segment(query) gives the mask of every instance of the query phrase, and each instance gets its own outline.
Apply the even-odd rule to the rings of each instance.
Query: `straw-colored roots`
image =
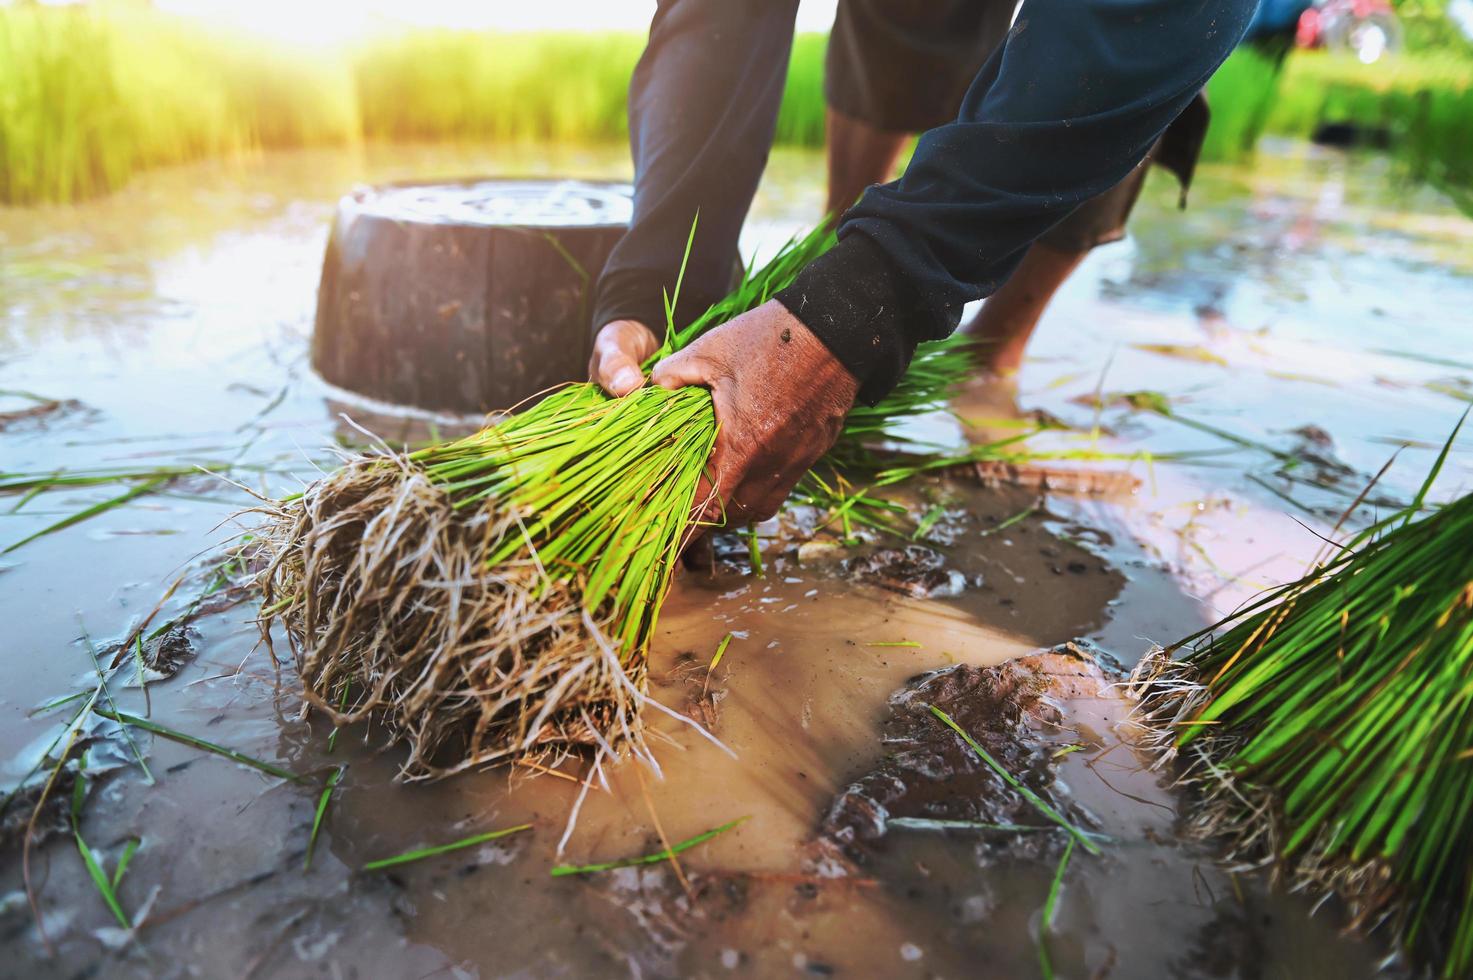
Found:
[[[1231,871],[1243,872],[1264,869],[1291,890],[1319,897],[1338,894],[1352,914],[1348,929],[1366,934],[1404,911],[1384,861],[1372,859],[1352,863],[1330,846],[1327,830],[1290,857],[1281,852],[1288,835],[1274,791],[1244,778],[1220,763],[1232,757],[1245,738],[1241,733],[1210,731],[1196,734],[1184,747],[1177,744],[1184,727],[1208,701],[1208,689],[1195,666],[1158,647],[1139,662],[1132,674],[1127,693],[1139,704],[1132,718],[1145,732],[1142,744],[1154,753],[1156,768],[1173,768],[1175,785],[1187,792],[1192,800],[1182,822],[1186,835],[1222,846],[1222,863]]]
[[[262,633],[279,620],[290,642],[308,700],[341,725],[372,718],[410,746],[403,777],[426,778],[513,760],[560,761],[579,746],[643,748],[638,709],[645,683],[645,660],[636,654],[623,665],[609,643],[605,618],[586,615],[576,583],[546,575],[530,548],[520,558],[488,567],[485,556],[508,536],[524,537],[518,516],[478,504],[456,508],[447,494],[409,461],[388,454],[357,458],[308,488],[300,498],[262,508],[267,520],[255,538],[263,596]]]

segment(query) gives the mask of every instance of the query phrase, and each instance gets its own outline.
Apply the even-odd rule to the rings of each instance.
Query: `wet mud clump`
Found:
[[[167,626],[156,635],[146,638],[135,638],[133,645],[114,644],[104,648],[103,653],[114,663],[135,659],[147,673],[147,681],[164,680],[175,676],[183,665],[197,657],[199,634],[193,627],[181,621]]]
[[[884,548],[844,562],[844,570],[855,580],[869,582],[913,598],[935,598],[957,596],[970,586],[980,584],[980,576],[969,577],[959,570],[946,567],[946,558],[935,550],[919,545],[909,545],[902,548]]]
[[[0,412],[0,433],[11,433],[42,430],[48,425],[65,419],[88,415],[92,410],[82,402],[75,399],[45,399],[35,398],[34,403],[24,408]]]
[[[895,820],[942,829],[950,822],[1007,827],[1046,827],[1036,805],[1008,784],[932,712],[933,705],[946,713],[1014,777],[1079,827],[1098,828],[1098,821],[1076,801],[1055,774],[1061,743],[1056,739],[1067,723],[1061,701],[1110,696],[1107,689],[1121,675],[1107,655],[1086,643],[1072,643],[989,667],[960,665],[924,674],[891,696],[880,740],[888,755],[872,770],[856,779],[835,799],[822,822],[821,836],[851,860],[864,863],[883,843]],[[1057,842],[1054,834],[1006,832],[987,834],[999,855],[1004,851],[1019,857],[1037,856]]]

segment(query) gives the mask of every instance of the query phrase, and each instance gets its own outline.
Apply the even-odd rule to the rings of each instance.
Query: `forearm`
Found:
[[[648,44],[631,81],[629,99],[631,149],[635,165],[635,206],[630,230],[613,251],[597,287],[593,328],[621,319],[635,319],[659,332],[664,326],[663,292],[673,293],[692,223],[699,213],[699,223],[679,296],[676,323],[689,321],[730,290],[737,261],[737,239],[769,153],[789,60],[797,0],[662,0],[654,19]]]
[[[955,328],[964,303],[987,296],[1006,279],[1030,244],[1080,204],[1113,186],[1135,165],[1231,51],[1253,14],[1254,0],[1026,0],[1007,41],[986,64],[968,94],[956,121],[924,135],[904,176],[895,183],[870,189],[839,226],[840,245],[804,270],[793,287],[778,296],[862,382],[860,398],[873,404],[901,377],[918,341],[944,337]]]

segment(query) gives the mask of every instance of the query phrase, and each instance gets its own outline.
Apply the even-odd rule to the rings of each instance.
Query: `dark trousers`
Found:
[[[635,167],[635,205],[630,231],[614,250],[599,282],[592,325],[596,329],[615,319],[636,319],[660,333],[664,327],[663,292],[673,292],[692,223],[699,219],[675,314],[676,323],[687,323],[730,290],[738,263],[737,240],[770,150],[791,51],[796,0],[661,0],[629,90],[630,143]],[[1006,37],[1013,9],[1011,0],[841,0],[826,59],[825,98],[835,110],[883,129],[917,133],[954,120],[965,94],[985,62]],[[1080,206],[1039,240],[1055,248],[1079,252],[1120,237],[1146,174],[1144,161],[1115,187]],[[1206,106],[1199,96],[1147,157],[1174,171],[1186,187],[1206,128]]]

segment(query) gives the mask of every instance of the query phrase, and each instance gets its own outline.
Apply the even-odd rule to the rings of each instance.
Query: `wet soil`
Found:
[[[1061,834],[1049,831],[1050,821],[1035,802],[1039,798],[1070,823],[1087,831],[1097,831],[1100,821],[1075,803],[1056,774],[1057,763],[1074,751],[1102,747],[1102,737],[1121,745],[1116,731],[1129,716],[1129,706],[1110,686],[1124,677],[1118,667],[1088,645],[1069,643],[1045,653],[1029,654],[987,667],[961,664],[925,674],[891,696],[880,739],[887,753],[879,765],[844,789],[824,817],[820,834],[854,860],[864,862],[889,834],[916,822],[937,821],[936,831],[949,821],[1001,827],[1027,827],[1039,833],[998,830],[977,834],[998,855],[1037,860],[1058,847]],[[1111,717],[1110,731],[1102,735],[1083,724],[1066,722],[1064,701],[1087,703],[1094,714]],[[933,713],[943,711],[1031,795],[1009,784],[993,767]]]
[[[252,605],[210,585],[209,567],[235,529],[220,524],[252,498],[212,475],[188,476],[0,556],[2,776],[15,787],[65,725],[67,709],[35,710],[96,684],[83,632],[105,653],[153,613],[149,629],[185,618],[145,647],[146,694],[122,670],[113,691],[121,709],[303,774],[288,782],[193,747],[135,731],[156,781],[151,786],[108,727],[88,731],[90,784],[74,829],[67,784],[39,819],[57,832],[31,848],[28,874],[41,919],[31,915],[18,848],[0,851],[0,932],[9,971],[24,976],[841,975],[857,976],[1038,975],[1042,948],[1058,976],[1371,976],[1384,950],[1337,936],[1338,915],[1216,869],[1209,855],[1172,837],[1177,802],[1135,758],[1115,700],[1034,687],[1012,662],[1084,637],[1124,663],[1211,620],[1260,586],[1298,574],[1351,486],[1404,444],[1384,492],[1411,494],[1463,405],[1448,356],[1473,327],[1473,228],[1430,192],[1392,198],[1374,164],[1294,153],[1241,172],[1206,172],[1184,217],[1168,187],[1147,188],[1132,241],[1095,252],[1051,308],[1019,383],[1021,402],[1072,427],[1047,435],[1049,472],[1099,471],[1079,483],[955,474],[906,491],[917,514],[941,502],[946,515],[918,542],[797,534],[801,521],[762,526],[763,576],[750,567],[745,539],[727,542],[712,573],[682,575],[663,614],[653,652],[652,694],[703,721],[720,746],[674,718],[654,718],[660,775],[627,764],[594,774],[495,771],[428,785],[396,782],[399,755],[370,724],[341,732],[303,710],[291,670],[259,649]],[[286,494],[334,459],[327,447],[362,436],[341,414],[399,444],[450,433],[479,420],[398,413],[322,385],[304,362],[318,268],[333,203],[352,183],[488,172],[625,178],[624,150],[464,148],[297,154],[148,175],[121,195],[72,209],[0,212],[0,413],[79,401],[87,411],[48,411],[0,432],[0,470],[37,473],[107,467],[137,479],[0,497],[0,549],[119,494],[158,467],[204,467],[259,492]],[[953,737],[913,710],[932,697],[1039,791],[1110,839],[1102,856],[1073,855],[1051,929],[1040,921],[1062,840],[900,824],[891,819],[1030,819]],[[818,157],[777,152],[743,247],[768,250],[807,224],[822,204]],[[1282,475],[1282,457],[1247,449],[1103,395],[1155,389],[1180,412],[1284,452],[1328,460]],[[669,863],[559,878],[551,867],[645,854],[740,817],[748,820]],[[117,892],[137,934],[120,931],[78,856],[76,830],[111,873],[131,841],[141,841]],[[382,872],[360,870],[370,860],[528,822],[532,830]],[[303,864],[325,778],[343,765],[308,871]],[[999,728],[978,712],[986,694],[1027,688]],[[1473,458],[1459,445],[1435,494],[1469,485]],[[1217,360],[1169,358],[1133,343],[1207,348]],[[929,418],[920,433],[939,442],[962,438],[959,425]],[[886,810],[882,823],[853,809],[861,795]],[[727,633],[733,637],[716,671],[706,667]],[[1080,462],[1094,448],[1119,458]]]

